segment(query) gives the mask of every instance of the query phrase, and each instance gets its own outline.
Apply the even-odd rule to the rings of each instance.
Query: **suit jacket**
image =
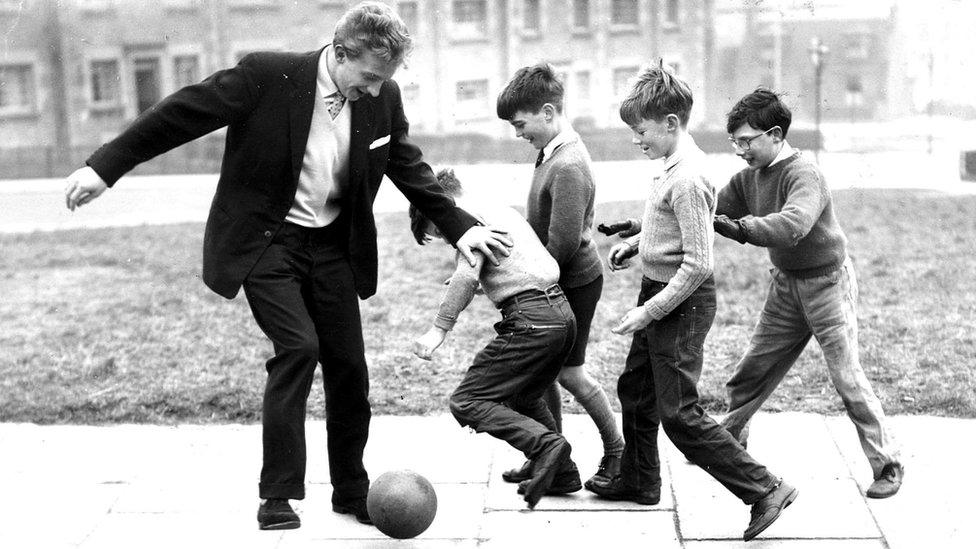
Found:
[[[215,73],[202,82],[177,91],[140,115],[123,133],[94,152],[87,162],[110,186],[136,165],[221,127],[228,127],[220,176],[205,228],[203,256],[203,280],[213,291],[227,298],[234,298],[251,269],[282,226],[295,197],[314,105],[320,50],[306,53],[259,52],[244,57],[236,67]],[[423,160],[420,150],[408,139],[408,124],[404,115],[399,88],[393,81],[385,82],[378,97],[366,96],[352,103],[349,178],[342,199],[342,221],[349,224],[347,247],[359,296],[364,299],[376,293],[377,276],[376,232],[372,206],[384,173],[453,243],[477,221],[440,190],[430,167]]]

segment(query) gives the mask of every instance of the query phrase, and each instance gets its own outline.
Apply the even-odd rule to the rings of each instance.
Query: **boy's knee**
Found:
[[[313,337],[307,338],[303,338],[293,344],[281,349],[278,354],[289,354],[298,358],[303,361],[319,362],[319,344],[317,338]]]
[[[595,385],[589,377],[587,376],[583,367],[565,367],[560,370],[558,377],[559,384],[576,396],[587,391],[591,385]]]
[[[451,413],[454,417],[463,427],[471,424],[472,420],[474,405],[474,401],[456,393],[450,397],[449,404],[449,408]]]

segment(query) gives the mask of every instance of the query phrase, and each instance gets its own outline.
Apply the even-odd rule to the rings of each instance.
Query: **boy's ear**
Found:
[[[679,129],[681,124],[679,118],[676,114],[672,113],[666,116],[666,127],[668,131],[675,131]]]
[[[552,120],[555,116],[556,110],[555,106],[550,103],[545,103],[542,107],[542,111],[546,118],[547,122]]]

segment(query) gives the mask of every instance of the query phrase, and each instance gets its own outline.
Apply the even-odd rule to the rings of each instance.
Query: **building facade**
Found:
[[[0,60],[0,147],[34,158],[41,151],[75,163],[94,147],[117,134],[137,116],[167,94],[237,62],[246,53],[261,50],[311,51],[330,42],[336,19],[354,2],[329,0],[0,0],[0,27],[6,29]],[[414,134],[510,136],[512,130],[495,116],[495,97],[517,68],[543,60],[551,62],[567,81],[567,113],[582,129],[622,127],[617,112],[620,97],[637,70],[661,57],[690,82],[696,94],[695,125],[707,117],[711,83],[712,1],[670,0],[389,0],[410,28],[417,46],[396,78],[403,90],[405,107]]]

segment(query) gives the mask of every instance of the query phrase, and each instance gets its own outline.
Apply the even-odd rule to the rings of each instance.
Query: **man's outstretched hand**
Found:
[[[478,249],[494,266],[500,264],[494,253],[495,252],[507,257],[510,253],[509,249],[514,243],[506,231],[488,226],[479,226],[475,225],[466,231],[456,243],[456,247],[472,267],[476,266],[476,261],[473,251]]]
[[[68,176],[66,180],[65,195],[66,205],[69,210],[74,211],[76,207],[84,205],[98,197],[107,189],[107,185],[104,181],[91,167],[86,166],[77,170]]]

